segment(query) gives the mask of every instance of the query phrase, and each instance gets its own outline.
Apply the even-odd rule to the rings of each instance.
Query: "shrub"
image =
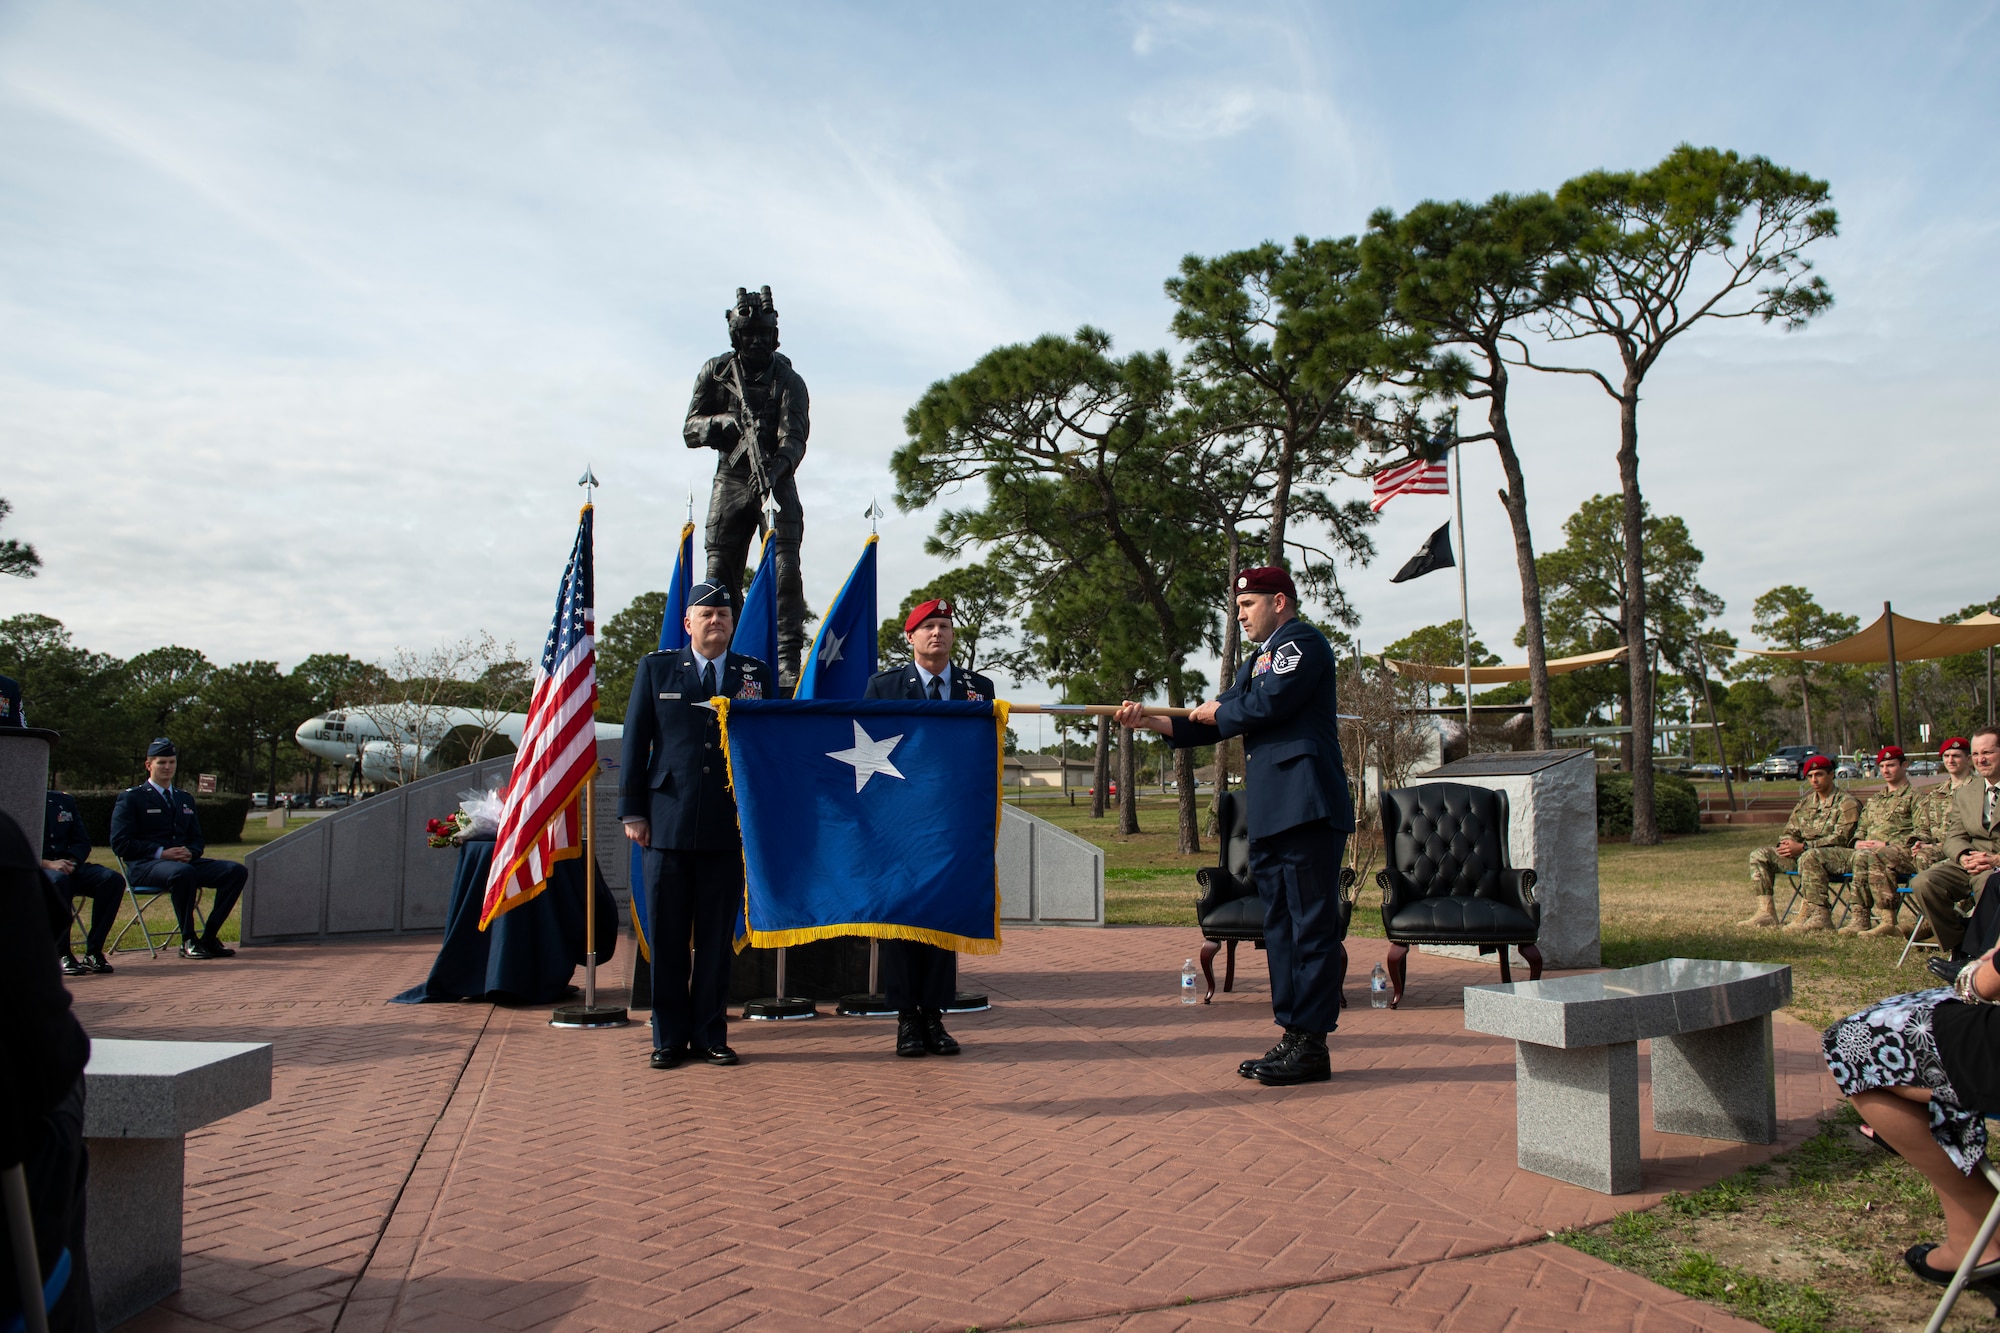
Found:
[[[251,808],[249,796],[197,796],[194,803],[205,840],[214,844],[239,842]],[[69,793],[75,800],[86,832],[94,847],[109,846],[111,815],[117,799],[122,793],[117,790],[80,790]]]
[[[1678,774],[1656,772],[1654,777],[1656,815],[1662,834],[1683,834],[1700,832],[1699,794],[1691,782]],[[1627,773],[1599,773],[1597,780],[1597,816],[1600,836],[1622,836],[1630,833],[1632,826],[1632,778]]]

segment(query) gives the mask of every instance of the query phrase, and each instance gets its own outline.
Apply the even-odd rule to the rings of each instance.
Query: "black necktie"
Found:
[[[705,661],[702,676],[703,699],[714,697],[717,692],[713,662]]]
[[[928,698],[934,701],[942,699],[941,677],[933,675],[930,679],[928,689]]]

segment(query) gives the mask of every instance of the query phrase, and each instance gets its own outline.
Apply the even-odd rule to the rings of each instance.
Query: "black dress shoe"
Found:
[[[944,1056],[954,1056],[961,1052],[961,1044],[949,1035],[941,1022],[941,1011],[925,1011],[921,1026],[921,1043],[926,1053]]]
[[[896,1047],[896,1056],[908,1058],[919,1058],[926,1055],[925,1025],[921,1016],[914,1013],[905,1013],[898,1016]]]
[[[60,968],[64,976],[71,977],[77,977],[91,974],[92,970],[89,966],[79,961],[74,955],[66,953],[60,958]]]
[[[669,1070],[679,1067],[685,1055],[681,1050],[656,1048],[651,1052],[650,1067],[657,1070]]]
[[[103,952],[94,952],[87,955],[85,961],[94,972],[102,974],[108,974],[115,971]]]
[[[1903,1259],[1910,1272],[1924,1282],[1941,1287],[1949,1285],[1955,1275],[1955,1269],[1938,1269],[1927,1263],[1927,1256],[1938,1247],[1935,1243],[1923,1243],[1912,1247],[1904,1253]],[[1995,1304],[1996,1317],[2000,1317],[2000,1261],[1975,1267],[1968,1276],[1965,1289],[1977,1291]]]
[[[1926,969],[1948,986],[1954,984],[1959,974],[1970,960],[1953,956],[1935,955],[1925,962]]]
[[[1298,1030],[1288,1027],[1279,1041],[1262,1056],[1244,1060],[1239,1064],[1237,1072],[1245,1079],[1255,1079],[1259,1065],[1279,1060],[1286,1056],[1302,1035]]]
[[[703,1057],[708,1064],[715,1066],[733,1066],[741,1063],[737,1053],[725,1044],[712,1048],[708,1048],[703,1051]]]
[[[1260,1063],[1255,1070],[1256,1081],[1267,1086],[1287,1086],[1331,1080],[1330,1058],[1323,1034],[1301,1032],[1292,1048],[1278,1059]]]
[[[221,956],[208,950],[202,941],[197,940],[190,943],[183,943],[179,949],[179,954],[183,959],[202,960],[208,960],[215,959]]]
[[[218,940],[212,937],[203,936],[200,941],[203,948],[213,957],[234,957],[236,953],[234,949],[224,945]]]

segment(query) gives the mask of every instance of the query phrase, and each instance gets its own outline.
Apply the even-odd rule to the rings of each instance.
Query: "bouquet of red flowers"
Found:
[[[427,845],[433,848],[445,848],[459,845],[464,833],[471,823],[470,816],[461,811],[441,819],[431,819],[426,824]]]

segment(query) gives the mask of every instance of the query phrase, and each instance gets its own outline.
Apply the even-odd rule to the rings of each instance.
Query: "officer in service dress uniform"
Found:
[[[169,737],[152,740],[145,755],[149,781],[122,792],[113,809],[110,832],[112,849],[125,863],[134,888],[167,888],[183,942],[179,950],[183,958],[206,960],[233,956],[236,951],[221,944],[218,934],[247,883],[247,871],[240,863],[204,857],[205,844],[192,795],[171,785],[177,768],[177,752]],[[198,891],[206,886],[217,890],[213,905],[205,923],[197,923]]]
[[[726,1013],[734,918],[744,892],[744,866],[735,803],[729,790],[718,714],[697,705],[717,696],[741,699],[776,698],[776,680],[768,664],[727,650],[734,629],[729,590],[719,581],[703,581],[691,588],[685,622],[690,644],[678,651],[649,653],[639,664],[625,718],[619,811],[627,837],[642,848],[651,927],[653,1069],[672,1069],[692,1056],[718,1066],[737,1065],[739,1057],[726,1043]]]
[[[1334,653],[1320,632],[1296,618],[1297,592],[1288,571],[1276,566],[1244,570],[1235,584],[1236,614],[1248,640],[1262,644],[1259,653],[1240,668],[1230,689],[1183,720],[1144,715],[1139,704],[1127,700],[1116,715],[1121,726],[1150,728],[1167,736],[1175,747],[1212,745],[1229,736],[1244,736],[1250,871],[1265,909],[1265,932],[1274,1016],[1285,1035],[1263,1058],[1244,1061],[1238,1073],[1277,1087],[1332,1078],[1326,1036],[1335,1029],[1348,956],[1339,937],[1340,865],[1347,837],[1355,827],[1337,732]]]
[[[70,977],[114,971],[104,953],[125,889],[125,880],[116,871],[90,863],[92,845],[74,798],[63,792],[47,791],[41,869],[61,900],[62,916],[59,931],[62,972]],[[78,961],[69,944],[69,904],[74,897],[88,897],[92,902],[84,960]]]
[[[881,977],[886,1001],[898,1010],[897,1056],[955,1055],[962,1049],[943,1027],[942,1012],[956,997],[957,977],[956,952],[918,941],[882,940],[880,946]],[[953,666],[950,659],[955,637],[950,602],[937,598],[914,607],[906,619],[905,632],[914,660],[906,666],[877,673],[868,682],[863,699],[992,701],[996,696],[991,681],[983,675]]]

